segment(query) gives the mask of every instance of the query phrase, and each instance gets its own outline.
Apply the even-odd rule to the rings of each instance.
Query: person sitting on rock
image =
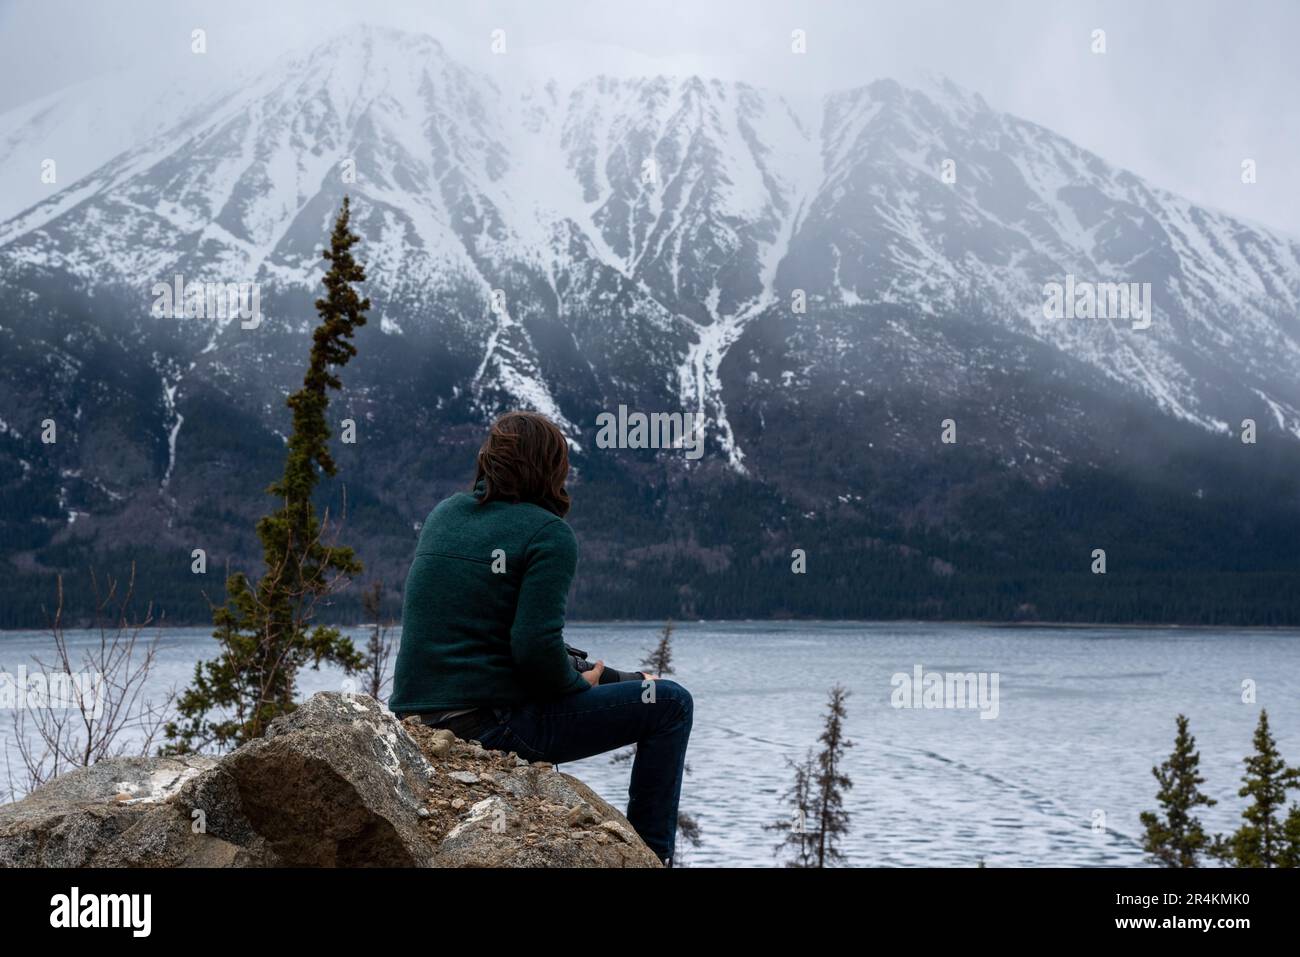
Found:
[[[577,567],[577,541],[564,517],[570,509],[568,444],[562,432],[542,414],[511,411],[494,422],[478,454],[473,490],[457,493],[439,503],[425,520],[405,585],[401,639],[389,707],[401,717],[419,715],[423,721],[494,750],[511,751],[528,760],[563,764],[635,744],[626,817],[647,845],[665,864],[672,864],[679,800],[693,711],[692,695],[678,683],[638,672],[620,672],[567,647],[564,637],[566,599]]]

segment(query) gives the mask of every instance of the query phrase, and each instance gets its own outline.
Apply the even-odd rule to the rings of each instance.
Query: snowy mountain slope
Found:
[[[239,82],[196,59],[194,69],[171,76],[167,84],[160,86],[137,71],[120,71],[83,82],[18,106],[0,115],[0,181],[6,186],[0,193],[0,222],[42,201],[94,171],[114,157],[165,130],[226,88]],[[54,160],[55,182],[42,180],[42,163]]]
[[[1099,535],[1158,579],[1118,594],[1045,586],[1058,614],[1144,615],[1147,584],[1175,603],[1188,592],[1184,573],[1219,575],[1223,555],[1247,578],[1251,622],[1300,621],[1300,608],[1285,606],[1300,524],[1300,249],[1295,240],[1188,203],[944,81],[908,90],[888,80],[814,100],[692,75],[547,79],[466,69],[434,38],[374,28],[344,34],[157,125],[0,225],[0,616],[42,588],[50,570],[88,566],[106,556],[150,563],[151,583],[170,582],[200,618],[208,606],[194,596],[189,552],[198,544],[235,562],[257,554],[250,533],[282,453],[285,393],[299,382],[322,266],[321,245],[343,196],[350,194],[372,316],[330,413],[357,423],[359,443],[338,448],[350,532],[375,575],[397,583],[414,524],[437,497],[463,485],[486,417],[503,408],[538,408],[561,423],[573,440],[586,584],[577,606],[595,614],[1008,615],[1036,599],[1024,568],[1070,576]],[[690,462],[671,452],[600,450],[596,414],[622,405],[641,411],[703,411],[708,416],[706,457]],[[1154,316],[1145,330],[1125,321],[1044,318],[1044,283],[1078,281],[1151,283]],[[154,315],[154,284],[187,281],[258,284],[262,319],[253,329],[224,319]],[[0,121],[7,156],[34,156],[86,112],[76,90]],[[840,571],[816,579],[816,590],[788,573],[791,546]],[[1201,587],[1204,617],[1245,600]],[[1258,446],[1236,441],[1240,420],[1255,418]],[[938,444],[940,423],[959,423],[957,446]],[[41,422],[58,421],[56,444],[40,442]]]
[[[475,371],[461,386],[489,409],[522,401],[570,423],[620,397],[707,412],[713,439],[740,471],[744,450],[728,419],[720,369],[751,321],[804,293],[812,306],[905,305],[931,316],[959,312],[975,301],[998,322],[1083,362],[1171,414],[1220,432],[1232,428],[1244,394],[1284,430],[1300,436],[1300,244],[1158,190],[1043,128],[992,110],[978,97],[942,80],[917,91],[886,81],[825,97],[818,112],[798,110],[776,92],[701,77],[595,78],[563,94],[554,83],[521,84],[508,90],[459,64],[431,37],[366,27],[286,62],[0,225],[1,267],[11,278],[30,268],[62,272],[85,284],[144,290],[174,277],[264,283],[271,324],[291,321],[276,314],[276,289],[309,289],[319,276],[318,243],[342,194],[353,194],[382,329],[395,336],[444,335]],[[1043,283],[1081,280],[1151,283],[1155,317],[1146,331],[1120,322],[1043,319]],[[15,114],[3,141],[17,152],[30,124]],[[952,160],[955,182],[940,175]]]
[[[618,270],[649,289],[688,323],[690,341],[677,365],[681,406],[707,413],[732,464],[739,467],[742,456],[726,418],[718,375],[720,363],[748,317],[773,304],[773,280],[797,220],[820,184],[821,166],[813,137],[789,104],[777,96],[740,84],[658,77],[646,80],[597,79],[577,89],[570,100],[563,136],[571,170],[582,185],[584,199],[592,206],[591,219]]]
[[[1228,428],[1208,395],[1232,377],[1265,391],[1283,408],[1287,431],[1300,436],[1300,399],[1294,371],[1300,367],[1300,327],[1296,313],[1300,280],[1300,242],[1243,224],[1154,188],[1040,127],[991,110],[981,100],[948,85],[922,93],[883,82],[828,98],[823,129],[827,182],[801,229],[781,276],[784,286],[812,289],[831,302],[908,302],[937,314],[971,297],[997,306],[1008,323],[1089,363],[1176,414],[1218,431]],[[1043,283],[1064,281],[1067,274],[1091,282],[1151,282],[1155,318],[1150,329],[1135,332],[1128,323],[1043,319]],[[955,183],[941,180],[942,163],[954,161]]]

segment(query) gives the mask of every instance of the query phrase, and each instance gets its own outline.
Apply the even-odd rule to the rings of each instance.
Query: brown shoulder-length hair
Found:
[[[484,485],[479,492],[481,504],[497,500],[512,502],[530,502],[541,506],[562,517],[568,513],[571,501],[565,486],[569,469],[568,444],[561,430],[545,416],[533,412],[516,411],[503,414],[493,423],[477,457],[475,488]]]

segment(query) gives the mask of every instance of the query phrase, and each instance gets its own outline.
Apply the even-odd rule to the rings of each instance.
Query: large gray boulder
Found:
[[[179,791],[189,781],[218,764],[212,757],[191,756],[172,758],[117,757],[64,774],[32,792],[22,801],[0,807],[0,866],[82,867],[90,863],[94,855]]]
[[[421,825],[419,813],[432,769],[423,754],[389,711],[369,696],[321,693],[290,714],[272,722],[264,736],[241,747],[180,789],[168,802],[104,849],[92,862],[111,865],[172,866],[188,864],[250,866],[429,866],[435,847]]]
[[[660,866],[621,815],[577,780],[540,763],[536,765],[410,721],[404,724],[369,696],[322,692],[269,727],[266,735],[217,760],[209,757],[113,759],[59,778],[20,801],[0,808],[0,866],[286,866],[593,867]]]

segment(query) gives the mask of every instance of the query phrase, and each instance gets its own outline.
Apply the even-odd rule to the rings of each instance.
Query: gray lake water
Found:
[[[683,854],[689,866],[773,866],[773,836],[763,825],[790,817],[780,798],[792,779],[786,762],[816,746],[828,689],[837,682],[849,689],[847,732],[853,743],[843,767],[854,783],[846,798],[851,833],[841,845],[851,865],[928,866],[1141,866],[1139,811],[1155,808],[1152,768],[1172,750],[1175,714],[1187,713],[1201,753],[1206,792],[1220,802],[1201,816],[1212,832],[1236,827],[1243,802],[1236,793],[1260,707],[1266,707],[1283,756],[1300,765],[1300,714],[1294,693],[1300,678],[1300,632],[1217,629],[1003,628],[962,624],[882,623],[678,623],[674,636],[674,678],[692,690],[697,707],[682,804],[701,824],[702,845]],[[901,709],[891,705],[891,675],[911,673],[918,664],[927,672],[981,672],[998,674],[998,717],[984,720],[977,709]],[[617,667],[635,668],[657,640],[660,623],[571,624],[568,641]],[[188,682],[195,661],[215,648],[206,628],[167,631],[153,680],[159,689]],[[564,767],[617,806],[625,804],[629,766],[598,757]],[[48,638],[32,631],[0,634],[0,670],[11,672],[48,648]],[[303,675],[302,693],[342,687],[342,675],[324,670]],[[1243,681],[1255,682],[1257,702],[1243,703]],[[7,716],[0,716],[7,749],[13,746]]]

